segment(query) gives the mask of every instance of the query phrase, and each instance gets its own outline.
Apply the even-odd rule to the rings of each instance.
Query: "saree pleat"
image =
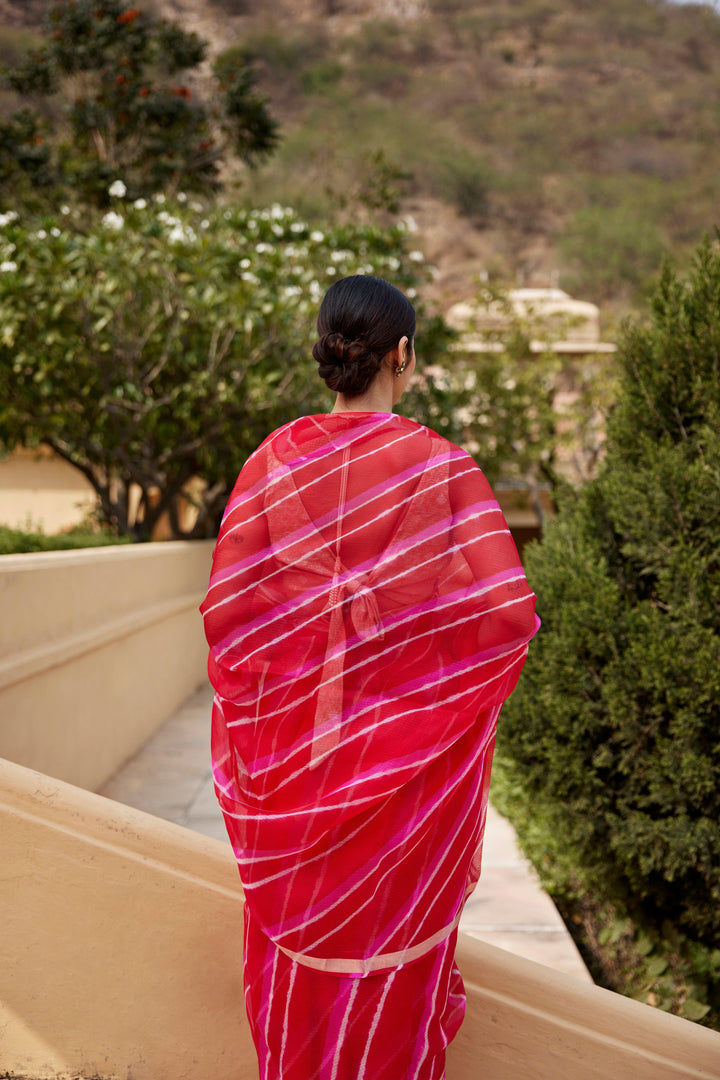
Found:
[[[444,1051],[462,1019],[464,997],[453,956],[459,913],[478,879],[495,729],[500,708],[517,681],[537,621],[534,603],[504,518],[480,470],[468,454],[422,426],[392,414],[348,413],[301,418],[272,434],[248,461],[229,500],[214,557],[210,588],[202,608],[210,650],[209,671],[214,688],[212,746],[215,786],[242,878],[247,906],[246,1001],[263,1080],[337,1080],[354,1077],[430,1080],[444,1075]]]

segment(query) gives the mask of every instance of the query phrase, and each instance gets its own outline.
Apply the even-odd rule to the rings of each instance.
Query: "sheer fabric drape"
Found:
[[[361,1002],[365,1022],[355,1021],[351,1001],[338,1055],[326,1053],[310,1076],[357,1079],[365,1043],[351,1044],[375,1010],[393,1010],[392,986],[432,968],[439,991],[426,1034],[435,1023],[434,1046],[407,1076],[441,1077],[444,1048],[462,1016],[462,993],[451,950],[463,902],[477,881],[496,723],[500,707],[515,685],[536,625],[534,602],[501,511],[481,472],[469,455],[426,428],[393,414],[346,413],[301,418],[271,435],[248,461],[229,500],[214,557],[210,588],[202,608],[210,650],[209,671],[214,688],[212,748],[216,789],[245,888],[251,939],[246,958],[246,995],[264,1077],[300,1078],[308,1064],[289,1065],[298,1038],[288,1012],[281,1021],[271,995],[315,978],[317,1000],[340,979],[368,979],[362,990],[345,983],[341,993]],[[427,999],[427,987],[417,986],[418,1003]],[[312,1036],[325,1047],[327,1031]]]

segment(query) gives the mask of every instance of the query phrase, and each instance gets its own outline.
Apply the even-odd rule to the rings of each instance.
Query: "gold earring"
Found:
[[[405,359],[402,364],[395,369],[395,376],[398,377],[403,373],[406,367],[407,363],[407,359]]]

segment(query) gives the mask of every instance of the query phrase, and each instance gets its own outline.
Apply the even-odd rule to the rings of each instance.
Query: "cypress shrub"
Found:
[[[720,588],[720,250],[708,240],[697,250],[690,275],[682,281],[669,266],[663,271],[646,325],[625,325],[619,342],[619,400],[607,421],[607,452],[597,478],[566,499],[540,542],[526,549],[526,568],[543,622],[519,685],[502,715],[498,747],[501,766],[512,794],[505,808],[519,810],[535,854],[540,848],[538,829],[544,830],[546,870],[560,894],[579,879],[660,939],[686,942],[685,954],[702,955],[702,986],[688,992],[717,1004],[720,985]]]

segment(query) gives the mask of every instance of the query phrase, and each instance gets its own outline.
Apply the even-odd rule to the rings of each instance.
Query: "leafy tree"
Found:
[[[194,536],[213,531],[240,466],[268,432],[301,412],[327,411],[329,398],[310,357],[317,306],[332,278],[358,271],[379,273],[411,290],[423,274],[418,264],[403,257],[406,234],[402,228],[347,225],[318,230],[279,205],[257,211],[204,211],[200,205],[120,199],[89,232],[71,212],[40,227],[8,212],[0,220],[0,446],[46,444],[85,475],[98,494],[101,517],[118,532],[148,538],[161,514],[169,512],[176,536],[182,536],[177,507],[190,480],[203,479]]]
[[[230,153],[250,165],[273,150],[279,135],[264,98],[255,90],[253,70],[237,55],[215,61],[213,96],[204,101],[195,73],[206,57],[206,44],[197,35],[119,0],[56,0],[47,17],[47,40],[41,48],[29,52],[16,67],[5,71],[5,83],[30,104],[0,125],[0,185],[15,194],[23,177],[35,189],[52,183],[79,191],[82,197],[105,204],[110,183],[120,177],[133,197],[182,189],[210,192],[220,187],[219,168]],[[59,99],[66,125],[56,130],[51,103]]]
[[[534,819],[543,819],[563,847],[580,874],[598,896],[611,899],[659,937],[683,936],[686,950],[697,957],[697,985],[676,989],[672,1007],[698,1019],[711,1004],[720,1008],[720,953],[714,952],[720,928],[720,544],[720,249],[706,241],[698,251],[690,277],[683,281],[667,266],[653,301],[651,324],[626,326],[620,346],[619,402],[608,420],[608,449],[600,474],[567,503],[538,546],[528,549],[527,568],[543,623],[517,692],[504,711],[499,750],[512,776],[518,803],[532,806]]]

